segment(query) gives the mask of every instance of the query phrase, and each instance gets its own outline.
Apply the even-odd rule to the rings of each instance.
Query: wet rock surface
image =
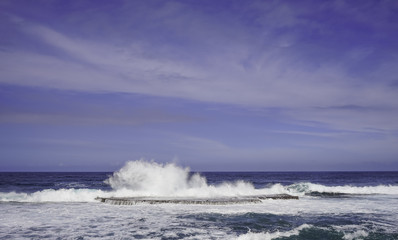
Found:
[[[284,200],[299,199],[298,197],[286,194],[277,194],[273,195],[247,196],[242,197],[238,197],[206,198],[179,198],[151,197],[98,197],[95,199],[105,203],[117,205],[123,205],[148,204],[192,204],[215,205],[240,204],[251,203],[260,203],[264,200],[270,199],[279,200]]]

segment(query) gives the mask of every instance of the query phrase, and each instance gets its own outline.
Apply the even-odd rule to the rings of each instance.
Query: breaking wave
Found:
[[[0,193],[0,201],[5,202],[94,202],[96,197],[100,195],[105,195],[110,194],[101,190],[91,189],[76,189],[72,188],[70,189],[61,189],[57,190],[51,189],[47,189],[39,191],[32,193],[18,193],[14,192],[4,193]]]
[[[300,226],[288,231],[283,232],[283,231],[253,233],[251,232],[238,236],[235,240],[269,240],[283,238],[287,238],[295,236],[299,239],[319,239],[319,233],[328,234],[329,237],[335,239],[341,239],[341,235],[343,240],[357,240],[366,238],[369,234],[368,232],[362,229],[353,229],[345,230],[338,226],[333,226],[329,228],[325,227],[316,227],[312,225],[308,224],[304,224]],[[302,234],[303,231],[307,231],[304,236],[300,237],[297,237]],[[360,226],[355,226],[356,228],[360,228]]]
[[[0,192],[0,201],[7,202],[94,202],[96,197],[173,197],[196,198],[238,197],[279,194],[288,194],[298,196],[312,195],[313,196],[324,196],[328,197],[343,194],[398,194],[398,186],[389,186],[385,185],[360,187],[354,186],[327,186],[311,183],[298,183],[287,186],[280,184],[274,184],[257,190],[252,183],[239,180],[235,182],[226,182],[216,185],[208,184],[206,178],[198,174],[192,174],[189,168],[183,168],[172,163],[163,164],[141,160],[127,162],[120,170],[113,173],[105,182],[111,186],[112,190],[106,191],[98,189],[80,188],[72,188],[55,190],[53,189],[47,189],[32,193]]]
[[[298,183],[287,186],[286,190],[293,194],[306,195],[310,195],[330,197],[338,196],[351,195],[366,195],[377,194],[394,195],[398,194],[398,186],[389,185],[369,186],[362,186],[364,187],[346,185],[344,186],[327,186],[319,184],[310,183]]]
[[[287,238],[291,236],[296,236],[300,234],[300,233],[303,229],[307,229],[312,227],[312,225],[304,224],[292,230],[285,232],[280,232],[278,231],[270,233],[269,232],[263,233],[254,233],[250,232],[239,236],[236,240],[269,240],[279,238]]]
[[[225,182],[219,185],[208,185],[206,178],[197,173],[191,175],[189,168],[182,168],[172,163],[165,164],[165,165],[152,162],[141,161],[133,161],[129,162],[106,181],[115,191],[132,191],[133,196],[177,197],[225,197],[242,196],[264,194],[274,194],[283,192],[283,187],[277,186],[265,189],[257,189],[250,183],[242,181],[230,182]]]

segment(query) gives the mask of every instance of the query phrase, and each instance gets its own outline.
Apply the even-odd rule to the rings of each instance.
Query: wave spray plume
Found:
[[[207,184],[206,178],[197,174],[191,174],[189,168],[184,168],[177,166],[173,163],[161,164],[153,162],[148,162],[143,160],[126,162],[126,165],[116,172],[106,181],[119,195],[123,193],[129,194],[133,196],[151,196],[174,197],[213,197],[245,195],[259,194],[252,184],[242,181],[238,181],[233,183],[227,182],[217,186]]]
[[[155,197],[178,198],[220,198],[258,196],[263,195],[285,194],[297,196],[303,196],[308,195],[321,196],[333,196],[334,193],[340,194],[375,194],[398,195],[398,186],[394,185],[366,186],[361,187],[345,185],[346,186],[328,186],[307,182],[300,182],[287,186],[277,183],[257,190],[251,183],[240,180],[233,182],[226,182],[216,185],[208,184],[206,178],[197,173],[192,175],[189,168],[184,168],[171,163],[162,164],[143,160],[128,161],[120,170],[113,173],[105,182],[111,186],[112,190],[108,191],[97,189],[83,188],[45,189],[32,193],[0,192],[0,201],[5,202],[94,202],[96,197],[108,198],[113,197],[119,198],[128,197]]]

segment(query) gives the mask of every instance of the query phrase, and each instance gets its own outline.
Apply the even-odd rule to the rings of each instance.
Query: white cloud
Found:
[[[209,18],[202,18],[197,11],[194,19],[188,19],[197,29],[189,27],[187,35],[200,37],[200,32],[211,31],[214,35],[212,40],[206,43],[209,48],[207,52],[197,55],[200,49],[171,46],[167,46],[167,42],[161,47],[143,43],[133,38],[127,44],[118,46],[108,43],[73,37],[40,24],[23,22],[20,17],[14,24],[27,38],[44,44],[48,49],[44,51],[10,49],[0,52],[1,83],[93,92],[117,92],[136,93],[179,98],[252,107],[294,109],[284,112],[293,119],[325,123],[333,128],[352,129],[361,129],[370,128],[391,130],[398,128],[397,117],[398,102],[396,98],[397,91],[387,87],[386,82],[378,79],[398,74],[397,69],[383,65],[375,70],[365,79],[360,79],[347,73],[342,62],[319,62],[314,68],[311,59],[301,58],[293,51],[284,50],[295,45],[297,40],[294,34],[278,36],[276,42],[272,41],[272,28],[294,26],[303,23],[296,18],[294,9],[285,6],[268,9],[271,13],[264,19],[258,18],[257,22],[271,29],[265,29],[266,37],[245,31],[242,24],[234,26],[239,34],[247,34],[243,37],[239,35],[236,39],[227,39],[230,33],[221,32],[224,26],[221,22],[209,27]],[[153,16],[168,21],[168,27],[178,26],[174,31],[183,34],[180,28],[190,26],[183,21],[187,16],[179,16],[177,23],[169,18],[183,9],[179,4],[169,6]],[[380,108],[378,112],[340,111],[328,107],[345,105],[370,106]],[[178,49],[192,50],[192,55],[187,59],[170,57],[172,52]],[[370,53],[354,49],[348,56],[357,58]],[[167,54],[156,56],[151,53],[161,54],[166,49]],[[398,64],[396,58],[389,66]],[[254,39],[259,36],[263,42]],[[273,46],[266,46],[267,41]]]

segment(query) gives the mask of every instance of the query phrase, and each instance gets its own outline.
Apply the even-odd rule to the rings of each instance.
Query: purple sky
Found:
[[[174,162],[197,171],[281,171],[346,170],[398,170],[398,1],[232,1],[228,0],[140,1],[38,1],[2,0],[0,6],[0,171],[112,171],[121,167],[125,161],[143,158],[160,162]]]

